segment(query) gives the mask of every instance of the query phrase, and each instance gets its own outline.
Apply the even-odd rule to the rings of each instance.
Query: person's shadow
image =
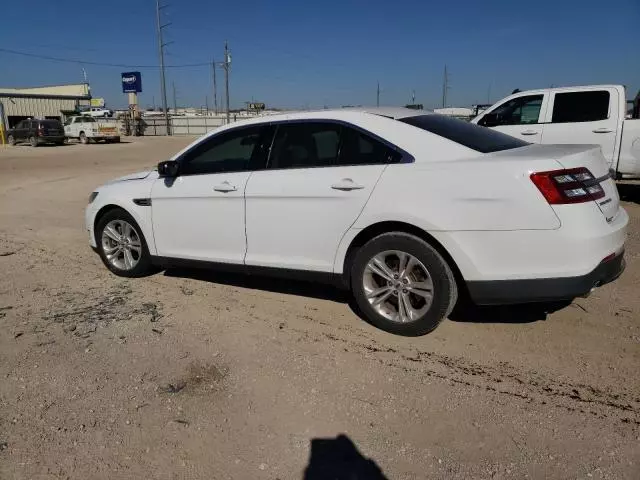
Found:
[[[316,438],[311,440],[311,448],[309,462],[305,470],[303,480],[388,480],[376,463],[372,460],[363,456],[352,441],[346,435],[342,434],[334,438]]]

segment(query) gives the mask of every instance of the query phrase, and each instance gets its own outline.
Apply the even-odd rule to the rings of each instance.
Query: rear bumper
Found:
[[[511,304],[563,300],[568,300],[588,294],[592,288],[612,282],[621,275],[625,268],[624,252],[620,252],[617,256],[600,264],[592,271],[584,275],[575,277],[510,280],[468,281],[467,286],[471,297],[474,302],[481,305]]]

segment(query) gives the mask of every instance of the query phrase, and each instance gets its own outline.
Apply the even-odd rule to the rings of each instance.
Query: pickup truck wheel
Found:
[[[84,132],[81,132],[79,138],[81,144],[87,144],[89,139],[88,138]]]
[[[38,146],[38,142],[36,137],[35,136],[31,136],[29,139],[30,144],[32,147],[36,147]]]
[[[7,139],[9,145],[14,146],[16,143],[15,139],[13,135],[9,135]]]

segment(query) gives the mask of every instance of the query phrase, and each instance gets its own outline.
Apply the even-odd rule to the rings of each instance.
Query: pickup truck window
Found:
[[[538,95],[530,95],[518,97],[507,101],[490,112],[487,116],[490,116],[490,122],[485,126],[517,125],[532,124],[537,124],[538,122],[543,99],[543,94]],[[484,124],[481,120],[480,124],[484,126]]]
[[[586,122],[603,120],[608,118],[609,110],[610,95],[608,91],[583,91],[579,92],[556,93],[554,103],[552,119],[552,123]]]

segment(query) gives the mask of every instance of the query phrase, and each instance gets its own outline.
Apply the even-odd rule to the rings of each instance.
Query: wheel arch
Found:
[[[351,266],[358,248],[362,246],[375,237],[385,233],[400,232],[413,235],[423,240],[434,248],[445,260],[453,272],[458,288],[464,288],[465,282],[460,269],[450,253],[436,238],[424,230],[409,223],[398,221],[381,221],[368,226],[360,231],[352,240],[347,249],[343,262],[343,270],[341,276],[342,283],[346,286],[350,286],[350,276]]]
[[[138,206],[133,203],[125,202],[112,198],[105,202],[96,212],[91,223],[93,232],[92,234],[97,245],[99,242],[97,235],[97,225],[101,218],[107,213],[117,209],[122,210],[132,217],[138,225],[145,240],[148,248],[151,255],[155,255],[156,251],[155,240],[151,223],[151,214],[148,206]]]

